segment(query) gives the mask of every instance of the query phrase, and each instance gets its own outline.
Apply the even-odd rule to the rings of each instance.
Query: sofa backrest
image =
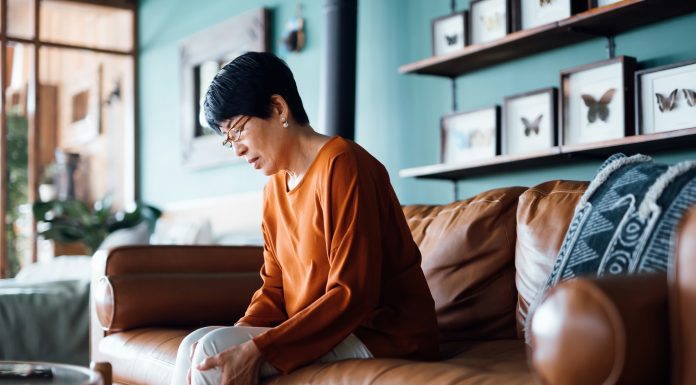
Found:
[[[422,253],[422,266],[434,300],[442,342],[461,340],[481,339],[514,338],[516,334],[515,321],[515,311],[517,304],[517,292],[515,285],[514,253],[515,247],[515,216],[518,198],[527,188],[521,187],[512,187],[484,192],[468,199],[444,205],[413,205],[404,207],[404,212],[413,236]]]
[[[517,242],[515,250],[516,286],[518,291],[517,318],[517,326],[518,336],[522,336],[529,305],[534,299],[548,277],[574,214],[575,208],[587,187],[588,182],[555,180],[546,182],[528,189],[519,198],[517,209]]]

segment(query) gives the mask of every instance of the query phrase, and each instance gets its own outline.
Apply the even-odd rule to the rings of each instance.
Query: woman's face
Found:
[[[238,141],[232,143],[236,155],[243,158],[256,169],[268,176],[274,174],[287,167],[287,151],[283,151],[283,144],[285,141],[285,130],[283,130],[279,119],[271,117],[267,119],[255,117],[251,117],[247,119],[243,116],[235,116],[227,126],[221,129],[225,135],[231,127],[242,130]],[[243,126],[236,126],[240,124],[241,122]]]

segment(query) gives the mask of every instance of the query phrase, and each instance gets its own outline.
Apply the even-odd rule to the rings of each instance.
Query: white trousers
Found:
[[[204,371],[199,371],[192,367],[192,363],[200,363],[207,357],[218,354],[232,346],[246,342],[269,329],[262,327],[255,327],[239,326],[231,327],[212,326],[199,329],[189,334],[181,343],[178,350],[174,372],[171,385],[187,385],[187,372],[191,367],[191,375],[192,385],[219,385],[221,381],[221,370],[217,368]],[[316,362],[324,363],[348,359],[361,359],[374,358],[369,350],[355,335],[351,334],[328,353],[320,358]],[[277,375],[278,371],[265,361],[260,368],[260,378],[263,379]],[[198,341],[192,360],[190,356],[190,351],[192,344]]]

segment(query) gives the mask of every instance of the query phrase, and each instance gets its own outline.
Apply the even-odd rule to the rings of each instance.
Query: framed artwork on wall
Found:
[[[66,83],[64,103],[67,114],[67,123],[60,132],[59,142],[61,147],[68,148],[77,148],[98,138],[101,132],[101,95],[102,67],[98,65],[82,71],[76,71],[78,75]]]
[[[590,7],[593,8],[601,7],[624,1],[625,0],[589,0],[590,4]]]
[[[460,12],[444,16],[436,19],[432,21],[432,55],[436,56],[459,50],[465,47],[468,41],[468,22],[467,11]]]
[[[183,40],[180,45],[181,79],[180,111],[181,117],[182,162],[189,168],[202,168],[240,161],[230,151],[221,145],[221,139],[207,126],[202,105],[207,88],[215,74],[227,63],[243,53],[250,51],[266,51],[269,46],[269,11],[264,8],[258,8],[243,13]]]
[[[558,92],[556,88],[546,88],[517,95],[505,97],[503,107],[503,121],[501,135],[501,154],[522,154],[547,149],[557,145],[557,98]]]
[[[470,20],[471,44],[483,44],[505,37],[511,30],[511,23],[510,0],[470,0]]]
[[[558,21],[569,17],[577,13],[587,10],[588,5],[585,1],[565,0],[513,0],[513,25],[515,29],[527,29]]]
[[[561,71],[561,145],[565,145],[594,142],[621,138],[635,133],[634,123],[634,99],[632,95],[636,62],[635,58],[622,56]]]
[[[636,80],[637,126],[639,134],[645,134],[677,130],[696,127],[696,59],[684,62],[643,70],[636,73]]]
[[[452,114],[441,118],[441,163],[464,163],[478,160],[494,158],[497,154],[499,146],[500,108],[495,106]]]

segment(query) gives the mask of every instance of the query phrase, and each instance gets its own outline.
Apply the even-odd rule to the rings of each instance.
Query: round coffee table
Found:
[[[99,385],[103,385],[102,376],[98,372],[82,367],[71,365],[42,362],[2,361],[1,361],[0,363],[4,369],[8,365],[14,365],[22,372],[33,369],[49,369],[52,373],[52,377],[48,378],[4,378],[0,380],[3,385]]]

